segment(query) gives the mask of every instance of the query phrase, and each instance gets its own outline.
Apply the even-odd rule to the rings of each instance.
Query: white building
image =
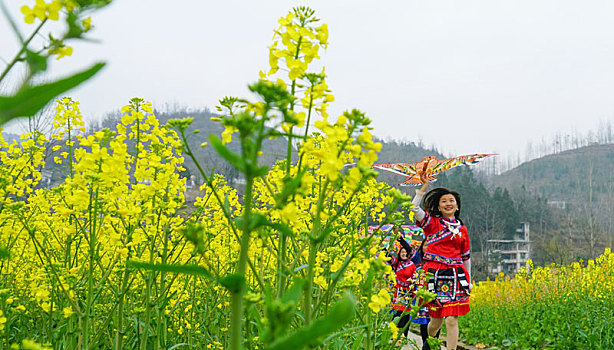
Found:
[[[517,230],[513,240],[487,240],[487,254],[490,272],[495,274],[501,272],[508,274],[514,274],[518,272],[521,266],[525,266],[527,261],[530,257],[531,250],[530,247],[530,231],[528,222],[521,222],[520,226]]]

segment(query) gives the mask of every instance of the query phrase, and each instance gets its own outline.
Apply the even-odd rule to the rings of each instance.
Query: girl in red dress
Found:
[[[410,258],[413,256],[414,251],[410,244],[406,242],[404,238],[399,237],[393,246],[396,254],[390,255],[390,259],[387,263],[391,265],[396,278],[394,298],[392,301],[392,307],[394,311],[394,318],[398,318],[397,327],[404,332],[402,333],[407,337],[409,330],[408,322],[410,321],[410,317],[409,312],[411,308],[411,302],[414,297],[415,291],[416,271],[416,267]]]
[[[430,336],[435,336],[440,329],[445,319],[447,332],[446,341],[447,349],[456,349],[458,338],[458,316],[465,315],[469,310],[469,294],[471,289],[470,266],[470,249],[468,232],[460,218],[461,201],[459,193],[443,188],[437,188],[427,193],[428,181],[423,177],[423,187],[417,191],[413,200],[415,217],[418,226],[422,227],[427,240],[427,247],[424,257],[424,271],[433,275],[427,282],[427,288],[436,295],[436,299],[431,303],[429,313],[431,319],[428,326],[428,332]],[[423,349],[429,349],[427,344]],[[423,202],[423,209],[419,206]]]

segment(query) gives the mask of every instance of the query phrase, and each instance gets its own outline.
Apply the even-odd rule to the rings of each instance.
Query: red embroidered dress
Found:
[[[394,298],[392,301],[392,305],[393,309],[403,312],[411,308],[411,302],[415,293],[415,288],[414,284],[416,277],[416,268],[413,262],[408,259],[404,261],[392,257],[389,263],[395,272],[396,280]]]
[[[435,275],[428,281],[428,289],[436,294],[436,298],[431,304],[429,315],[433,318],[440,318],[448,316],[458,316],[466,314],[470,310],[469,303],[469,275],[462,262],[470,258],[470,246],[467,228],[455,219],[433,217],[425,212],[424,218],[416,223],[422,227],[427,240],[427,247],[424,257],[424,271]]]

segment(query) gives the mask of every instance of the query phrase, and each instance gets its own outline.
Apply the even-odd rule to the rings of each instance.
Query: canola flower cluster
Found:
[[[462,319],[461,329],[465,337],[472,342],[484,343],[511,349],[534,348],[566,349],[573,348],[610,348],[614,342],[614,333],[606,325],[614,322],[614,255],[608,247],[598,258],[589,260],[585,265],[582,261],[563,266],[554,264],[543,267],[534,267],[530,261],[512,278],[501,273],[495,280],[482,281],[473,289],[471,298],[472,312]]]
[[[368,224],[406,221],[410,198],[376,181],[371,167],[382,145],[373,141],[367,116],[354,109],[331,121],[326,106],[335,99],[327,87],[325,73],[309,73],[309,66],[327,45],[328,31],[308,8],[297,8],[281,19],[271,49],[270,70],[250,87],[261,99],[254,102],[232,97],[221,100],[220,110],[226,112],[216,119],[225,127],[220,139],[212,135],[210,145],[249,179],[242,196],[219,175],[200,173],[205,179],[192,211],[185,210],[185,178],[180,178],[185,156],[194,157],[185,136],[191,120],[170,120],[168,125],[160,125],[150,103],[136,97],[121,109],[121,118],[114,131],[108,129],[87,133],[77,102],[68,97],[57,99],[53,135],[25,134],[19,142],[9,143],[0,138],[0,246],[10,251],[9,259],[0,260],[0,337],[15,348],[169,348],[181,343],[210,349],[282,347],[287,334],[307,328],[320,332],[319,342],[335,328],[317,328],[325,317],[343,317],[346,326],[359,332],[339,332],[326,343],[331,348],[344,348],[344,344],[356,342],[370,350],[398,335],[386,312],[391,298],[383,275],[394,276],[379,251],[383,237],[362,234]],[[270,169],[258,164],[264,138],[285,137],[288,141],[288,156]],[[52,160],[66,170],[60,185],[51,189],[38,186],[49,149],[60,153]],[[34,8],[23,8],[26,21],[54,19],[58,4],[38,1]],[[331,311],[348,299],[356,319]],[[230,142],[240,142],[240,156],[224,146]]]
[[[55,317],[66,320],[67,332],[73,332],[82,328],[85,334],[78,342],[82,345],[87,344],[90,335],[97,334],[128,299],[134,311],[152,317],[152,286],[175,292],[176,297],[165,301],[165,307],[155,305],[159,315],[184,298],[178,285],[164,281],[167,277],[150,275],[143,280],[125,266],[128,259],[151,261],[173,260],[185,262],[194,257],[176,230],[184,220],[177,213],[183,202],[185,179],[178,178],[183,158],[176,152],[180,143],[174,131],[161,127],[152,113],[151,105],[137,99],[123,109],[122,122],[117,125],[117,132],[102,130],[86,136],[80,133],[71,138],[65,138],[83,125],[77,102],[67,98],[59,99],[54,124],[61,129],[50,138],[68,150],[54,161],[67,167],[68,173],[62,184],[52,189],[37,188],[43,161],[43,143],[49,141],[39,134],[26,134],[23,141],[9,145],[2,139],[2,164],[0,176],[4,183],[0,211],[0,245],[9,249],[11,257],[3,262],[0,270],[10,283],[2,284],[10,290],[11,305],[5,311],[9,315],[7,323],[14,329],[26,329],[53,321]],[[145,290],[146,298],[141,301],[142,293],[130,294],[140,289]],[[55,337],[50,333],[42,338],[49,340]],[[118,327],[114,332],[118,335],[125,330]]]
[[[71,30],[71,37],[78,37],[83,33],[88,32],[93,26],[91,22],[91,17],[81,18],[77,19],[78,15],[81,10],[81,5],[79,1],[71,0],[52,0],[48,2],[44,0],[36,0],[32,6],[24,5],[20,8],[24,18],[24,22],[28,24],[33,24],[38,20],[41,27],[46,21],[58,21],[63,13],[64,16],[75,16]],[[57,60],[67,56],[71,56],[73,52],[73,48],[65,44],[63,39],[54,38],[50,34],[50,44],[45,48],[49,55],[56,55]],[[93,4],[96,2],[90,2]]]

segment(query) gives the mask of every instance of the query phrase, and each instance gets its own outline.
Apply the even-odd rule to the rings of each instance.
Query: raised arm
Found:
[[[415,206],[411,209],[414,213],[415,221],[420,221],[424,219],[425,215],[425,211],[422,209],[420,205],[426,193],[426,190],[428,186],[428,180],[425,179],[424,176],[421,176],[422,184],[421,188],[416,190],[416,194],[413,198],[412,202]]]
[[[404,248],[408,255],[408,257],[410,253],[411,255],[412,249],[410,245],[403,237],[399,237],[398,240],[402,247]]]

